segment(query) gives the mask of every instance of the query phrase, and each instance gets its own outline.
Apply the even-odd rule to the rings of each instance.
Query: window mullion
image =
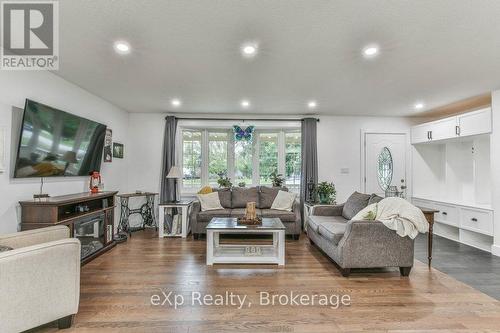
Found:
[[[227,158],[228,168],[227,177],[231,179],[232,182],[236,181],[235,180],[235,150],[234,137],[231,130],[229,130],[228,133],[228,141],[227,154],[228,154]]]
[[[282,129],[278,135],[278,173],[284,175],[285,175],[286,152],[285,133]]]
[[[255,132],[253,136],[252,145],[253,145],[252,164],[252,186],[256,186],[260,184],[260,162],[259,164],[260,158],[260,134],[259,132]]]
[[[202,140],[201,144],[202,148],[202,156],[201,161],[202,159],[201,182],[202,186],[204,186],[208,185],[208,178],[209,152],[209,139],[208,130],[203,130],[201,140]]]

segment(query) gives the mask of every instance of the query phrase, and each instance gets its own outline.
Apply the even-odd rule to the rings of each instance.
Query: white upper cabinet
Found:
[[[430,128],[431,133],[430,134],[430,138],[432,141],[441,140],[452,138],[457,136],[458,132],[457,127],[457,117],[450,117],[452,118],[447,118],[440,120],[432,122]]]
[[[476,111],[467,113],[460,115],[426,123],[412,127],[411,132],[411,140],[412,144],[437,141],[461,137],[477,135],[491,133],[492,129],[491,108],[487,108]]]
[[[418,143],[426,142],[430,140],[429,127],[427,124],[425,124],[421,125],[415,126],[411,128],[411,141],[413,144]]]
[[[459,135],[462,137],[480,134],[491,133],[492,129],[492,117],[491,108],[488,108],[472,112],[458,116]]]

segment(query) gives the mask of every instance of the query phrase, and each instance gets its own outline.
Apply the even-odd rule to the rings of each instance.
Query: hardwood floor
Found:
[[[71,329],[63,332],[360,332],[418,332],[439,331],[470,332],[500,331],[500,302],[434,269],[429,270],[425,264],[417,261],[409,278],[400,277],[398,269],[361,271],[354,270],[349,278],[342,277],[336,267],[316,248],[310,245],[305,235],[298,241],[286,240],[286,264],[284,268],[262,265],[217,265],[210,267],[205,265],[205,240],[158,239],[152,230],[132,234],[132,239],[82,267],[80,310]],[[350,295],[351,305],[335,309],[327,306],[259,305],[259,295],[261,291],[273,294],[288,294],[292,292],[308,295],[319,294]],[[229,292],[248,296],[253,306],[239,309],[235,306],[190,306],[190,296],[192,291],[210,294]],[[151,296],[159,293],[159,288],[183,295],[188,304],[176,309],[170,306],[151,306]],[[36,331],[48,332],[58,331],[52,325]]]

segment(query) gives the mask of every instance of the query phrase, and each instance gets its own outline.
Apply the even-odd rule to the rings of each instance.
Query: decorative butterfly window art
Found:
[[[248,141],[248,142],[252,141],[253,137],[253,133],[255,128],[255,126],[249,126],[244,129],[238,125],[234,125],[233,127],[234,133],[234,140],[237,141]]]

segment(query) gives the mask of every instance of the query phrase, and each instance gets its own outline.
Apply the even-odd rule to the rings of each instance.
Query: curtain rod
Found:
[[[245,121],[249,122],[254,121],[293,121],[300,122],[304,120],[305,119],[283,119],[263,118],[246,119],[226,118],[200,118],[192,117],[194,118],[184,117],[186,118],[180,117],[176,117],[177,120],[189,120],[210,121],[241,121],[245,122]],[[320,120],[319,118],[315,118],[318,123]]]

